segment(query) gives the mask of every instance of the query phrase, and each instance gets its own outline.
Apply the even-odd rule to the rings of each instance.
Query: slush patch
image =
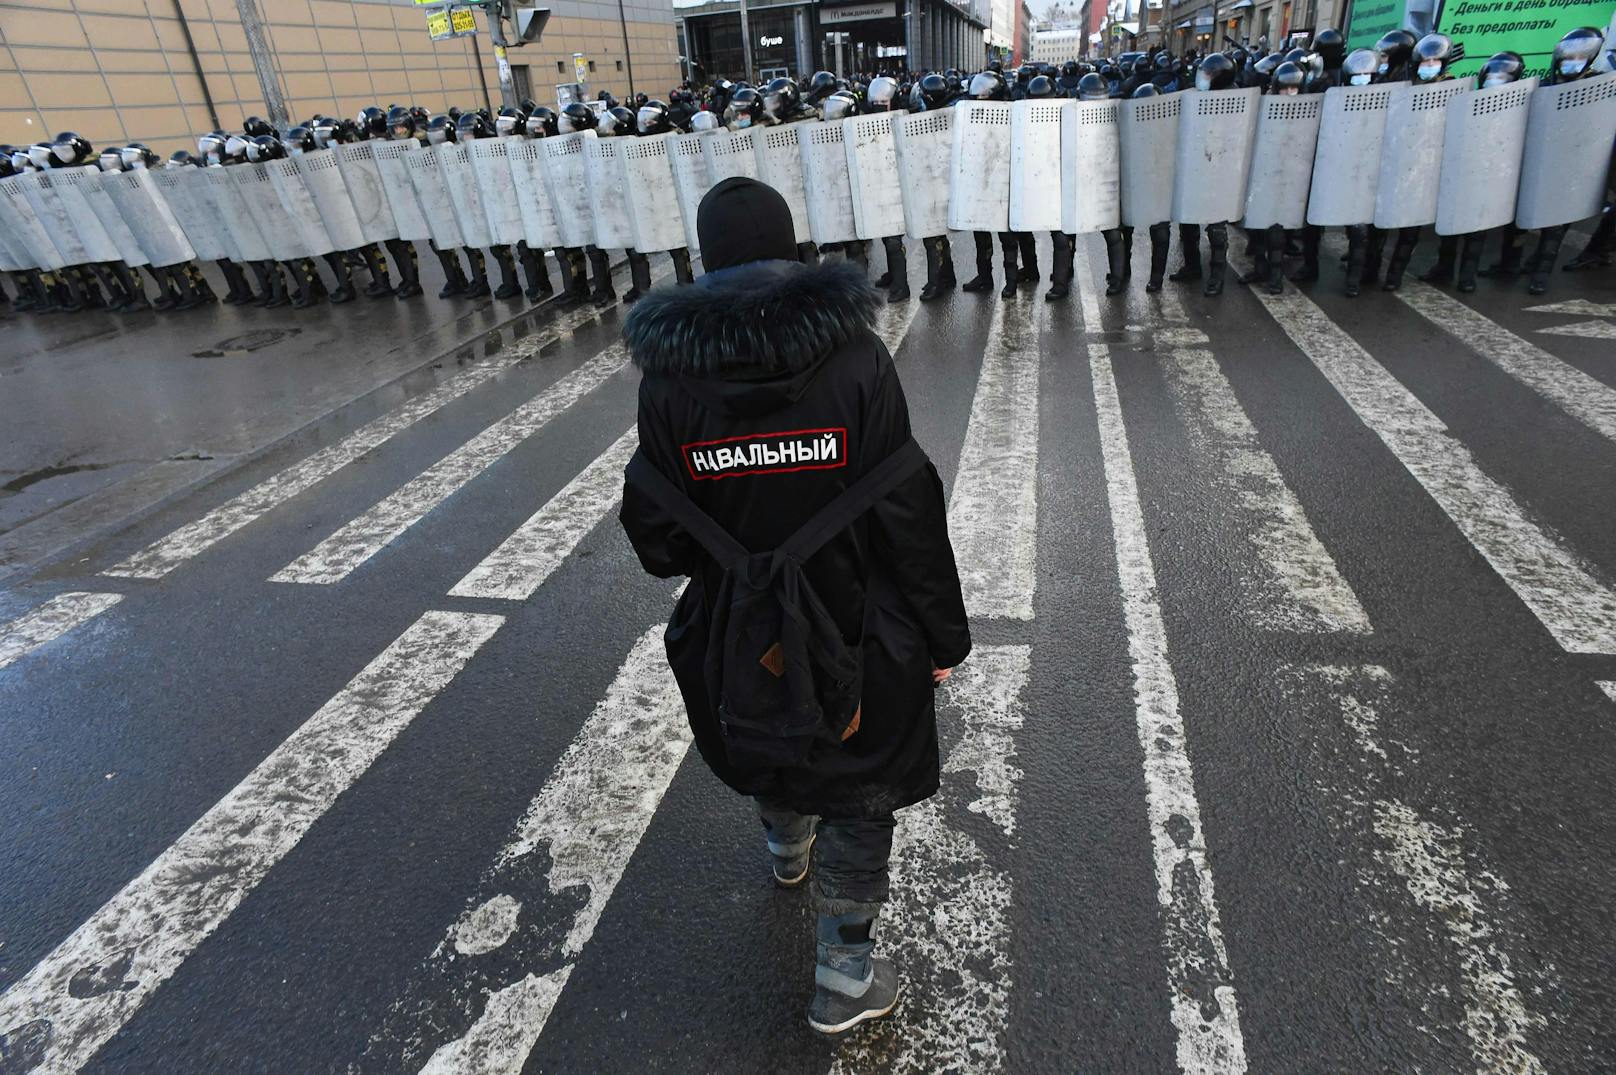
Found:
[[[686,444],[682,450],[688,472],[693,480],[714,479],[746,475],[771,474],[840,468],[847,466],[847,432],[845,428],[831,428],[765,433]]]

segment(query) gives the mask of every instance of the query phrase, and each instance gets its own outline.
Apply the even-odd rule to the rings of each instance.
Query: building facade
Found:
[[[1086,55],[1085,34],[1081,27],[1073,25],[1064,25],[1044,28],[1035,28],[1032,33],[1032,41],[1029,59],[1035,63],[1059,66],[1068,61],[1075,61]]]
[[[718,77],[758,82],[781,76],[799,79],[823,69],[844,76],[891,71],[979,67],[984,63],[984,22],[972,0],[857,0],[839,3],[803,0],[751,2],[747,5],[746,32],[750,45],[751,71],[747,71],[741,17],[737,0],[696,0],[678,3],[675,9],[691,79],[704,82]]]
[[[496,61],[480,11],[476,36],[431,41],[423,8],[402,0],[0,0],[0,143],[29,144],[73,129],[98,147],[140,141],[163,154],[195,146],[196,134],[216,128],[238,130],[245,116],[273,114],[248,35],[254,29],[266,76],[293,123],[319,113],[350,117],[365,105],[418,104],[435,112],[502,104]],[[673,13],[664,0],[546,0],[552,14],[541,41],[507,51],[519,95],[550,103],[559,84],[572,83],[581,58],[590,97],[604,89],[621,96],[632,88],[660,97],[681,79]]]

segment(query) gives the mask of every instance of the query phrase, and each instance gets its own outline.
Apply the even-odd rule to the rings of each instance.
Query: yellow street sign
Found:
[[[473,9],[448,7],[427,13],[427,25],[430,37],[434,40],[475,34],[477,29]]]
[[[452,32],[448,10],[439,10],[427,13],[427,26],[430,38],[436,40],[451,36]]]
[[[466,8],[456,8],[450,10],[451,28],[456,35],[476,33],[476,23],[472,9]]]

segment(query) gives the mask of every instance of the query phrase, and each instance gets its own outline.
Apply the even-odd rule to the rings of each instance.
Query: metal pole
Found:
[[[631,48],[626,23],[626,17],[623,0],[618,0],[617,4],[620,18],[620,25],[626,63],[629,88],[628,95],[631,101],[635,95]]]
[[[502,106],[512,107],[516,104],[512,74],[506,55],[507,40],[504,35],[502,20],[504,9],[503,0],[491,0],[481,5],[489,24],[491,40],[495,47],[495,56],[502,96]],[[472,40],[479,76],[488,108],[492,113],[491,100],[476,38],[473,33]]]
[[[478,44],[476,35],[471,35],[471,40],[474,56],[474,62],[485,99],[485,105],[492,114],[491,98],[484,69],[480,55],[480,48]]]
[[[743,81],[750,83],[752,79],[752,60],[751,43],[747,0],[740,0],[740,13],[743,61]]]
[[[283,93],[280,86],[279,77],[265,37],[261,19],[255,0],[236,0],[236,5],[267,109],[270,124],[278,129],[285,129],[289,121]]]
[[[193,68],[197,76],[211,121],[215,129],[222,128],[214,101],[209,88],[205,74],[201,66],[192,35],[180,0],[173,0],[173,5]]]

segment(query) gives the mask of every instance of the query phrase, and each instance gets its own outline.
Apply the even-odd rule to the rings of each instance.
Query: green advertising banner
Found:
[[[1405,25],[1406,0],[1353,0],[1348,13],[1348,24],[1344,32],[1348,51],[1358,48],[1372,48],[1383,35]]]
[[[1616,0],[1447,0],[1438,19],[1437,28],[1465,46],[1465,59],[1454,67],[1455,75],[1472,74],[1489,56],[1504,50],[1519,52],[1525,60],[1527,75],[1541,77],[1547,74],[1555,45],[1566,32],[1583,25],[1605,30],[1611,22]]]

